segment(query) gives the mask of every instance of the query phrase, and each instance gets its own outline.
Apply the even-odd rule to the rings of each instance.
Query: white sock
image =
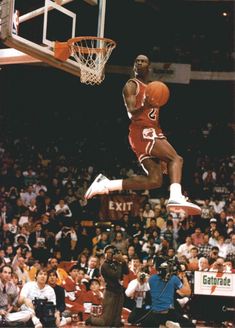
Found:
[[[108,184],[107,182],[107,186],[109,190],[110,191],[120,191],[122,190],[122,186],[123,180],[121,179],[117,179],[119,180],[109,180]]]
[[[172,183],[170,186],[170,199],[173,200],[177,199],[182,196],[182,192],[181,185],[178,183]]]

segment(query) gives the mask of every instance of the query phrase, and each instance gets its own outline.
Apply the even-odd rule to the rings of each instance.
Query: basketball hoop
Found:
[[[81,74],[80,79],[81,83],[84,83],[90,85],[99,85],[103,81],[105,76],[104,69],[105,65],[111,54],[113,49],[116,47],[116,42],[110,39],[90,36],[83,36],[69,39],[67,43],[71,54],[77,62],[80,68]]]

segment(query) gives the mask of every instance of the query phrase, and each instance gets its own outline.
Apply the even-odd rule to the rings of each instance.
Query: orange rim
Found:
[[[116,47],[116,42],[111,39],[98,37],[90,36],[81,36],[83,37],[78,37],[72,38],[67,41],[68,46],[73,48],[76,52],[80,52],[84,54],[95,53],[103,53],[107,51],[107,49],[106,47],[102,48],[94,48],[81,46],[75,45],[74,44],[82,41],[91,40],[102,41],[108,44],[109,43],[112,49]]]

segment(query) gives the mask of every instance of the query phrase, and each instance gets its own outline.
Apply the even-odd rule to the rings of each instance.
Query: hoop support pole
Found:
[[[103,38],[104,36],[105,17],[106,9],[106,0],[99,0],[99,9],[98,24],[97,33],[97,37]]]

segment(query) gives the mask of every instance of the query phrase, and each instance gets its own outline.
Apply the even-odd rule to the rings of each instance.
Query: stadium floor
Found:
[[[87,326],[86,327],[85,322],[79,322],[75,323],[72,323],[65,326],[63,327],[66,328],[74,328],[72,327],[76,328],[85,327],[89,328],[92,326]],[[205,325],[205,323],[203,322],[199,322],[196,324],[196,328],[203,328],[201,327],[208,328],[223,327],[225,326],[211,325]],[[127,322],[125,325],[124,323],[124,327],[132,328],[136,328],[138,326],[128,324]]]

